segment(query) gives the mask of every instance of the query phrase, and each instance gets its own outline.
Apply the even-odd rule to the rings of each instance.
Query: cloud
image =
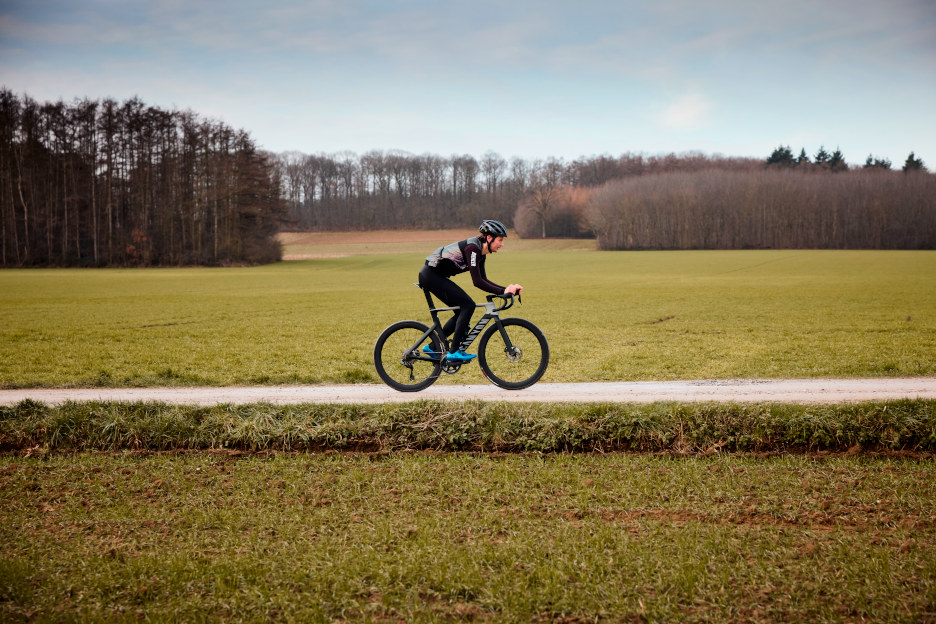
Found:
[[[935,101],[932,69],[936,64],[936,15],[931,0],[789,0],[783,3],[745,3],[734,0],[662,0],[656,3],[564,2],[557,0],[475,0],[399,0],[395,2],[331,0],[198,0],[0,0],[0,84],[40,100],[140,96],[148,105],[188,108],[252,131],[265,148],[275,150],[334,151],[396,148],[447,153],[494,148],[502,153],[575,156],[584,153],[686,149],[765,156],[780,143],[813,152],[823,143],[857,158],[869,153],[902,160],[910,150],[934,144],[934,117],[918,103]]]
[[[710,112],[712,108],[711,102],[702,94],[693,92],[684,95],[670,105],[662,114],[661,121],[664,126],[678,130],[696,130],[708,125]]]

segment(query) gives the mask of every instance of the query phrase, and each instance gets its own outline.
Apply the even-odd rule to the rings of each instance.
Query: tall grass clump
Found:
[[[851,405],[721,404],[542,404],[426,401],[395,405],[222,405],[202,407],[149,403],[73,402],[51,407],[31,400],[0,408],[0,450],[19,452],[35,449],[50,451],[129,450],[153,451],[226,449],[247,451],[348,450],[394,451],[405,450],[542,452],[638,451],[643,452],[706,453],[717,451],[758,452],[872,450],[930,452],[936,451],[936,400],[905,400]]]

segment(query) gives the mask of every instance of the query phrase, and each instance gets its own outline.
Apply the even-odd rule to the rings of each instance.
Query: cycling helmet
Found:
[[[489,235],[496,237],[500,236],[505,238],[507,235],[507,229],[502,223],[496,220],[483,220],[479,227],[479,232],[485,237]]]

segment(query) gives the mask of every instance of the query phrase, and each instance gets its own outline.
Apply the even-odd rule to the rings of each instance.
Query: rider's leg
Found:
[[[465,291],[452,281],[438,273],[430,267],[424,266],[419,275],[419,283],[449,307],[459,306],[459,310],[444,324],[443,331],[446,336],[452,335],[451,347],[456,352],[467,335],[472,314],[474,310],[474,301]]]

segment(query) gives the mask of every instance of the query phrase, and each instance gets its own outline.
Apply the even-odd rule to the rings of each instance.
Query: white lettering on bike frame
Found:
[[[471,345],[474,340],[481,332],[491,319],[490,317],[485,316],[478,320],[477,324],[467,336],[460,346],[460,350],[465,350]]]

